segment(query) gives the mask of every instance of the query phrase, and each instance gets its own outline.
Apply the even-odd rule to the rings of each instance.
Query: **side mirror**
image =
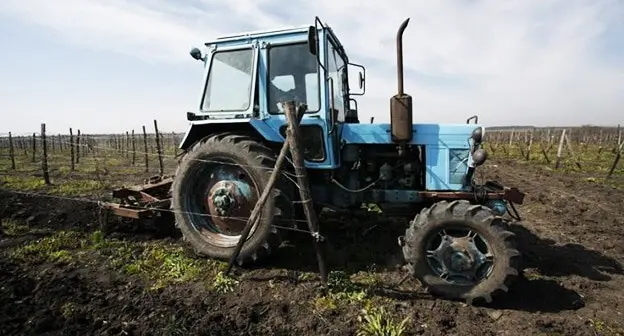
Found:
[[[348,63],[350,77],[349,75],[350,82],[349,80],[349,88],[354,87],[352,88],[358,87],[360,92],[352,92],[350,89],[350,95],[360,96],[365,94],[366,86],[365,87],[366,70],[364,66],[358,64],[352,63]],[[351,76],[351,75],[355,70],[358,74],[356,78],[355,74]],[[357,82],[352,84],[351,80],[352,79]],[[352,71],[353,67],[358,68]]]
[[[314,26],[310,26],[308,29],[308,37],[307,35],[309,52],[313,55],[317,55],[318,51],[318,37],[316,28]]]
[[[201,51],[197,48],[193,48],[190,52],[191,57],[192,57],[196,60],[202,60],[202,55]]]
[[[359,72],[358,75],[359,73],[359,88],[362,89],[363,89],[364,85],[364,81],[365,81],[364,77],[363,72]]]

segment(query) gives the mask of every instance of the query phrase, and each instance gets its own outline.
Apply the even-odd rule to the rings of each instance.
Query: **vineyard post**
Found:
[[[565,138],[566,129],[563,129],[562,132],[560,139],[558,148],[557,153],[556,161],[555,165],[555,169],[557,169],[560,167],[560,163],[562,156],[563,145]]]
[[[63,142],[61,134],[58,134],[57,137],[59,145],[59,152],[63,152],[64,149]]]
[[[524,132],[524,140],[523,142],[520,136],[518,136],[518,148],[520,152],[521,156],[519,157],[524,158],[526,157],[526,155],[524,149],[524,145],[526,145],[528,141],[527,135],[528,131],[526,129]]]
[[[527,147],[526,152],[526,157],[525,157],[527,161],[530,161],[531,146],[532,148],[534,133],[533,135],[534,130],[531,130],[530,133]]]
[[[33,133],[32,136],[32,151],[33,149],[32,157],[32,161],[33,163],[36,162],[36,133]]]
[[[87,155],[87,147],[89,142],[88,141],[88,135],[84,133],[81,134],[82,142],[82,146],[78,147],[81,152],[81,155],[84,159]]]
[[[130,138],[129,133],[130,132],[126,131],[126,139],[125,144],[126,142],[125,151],[125,157],[128,158],[130,150]]]
[[[621,150],[622,136],[622,132],[620,124],[618,124],[617,131],[617,144],[614,149],[618,148],[618,145]]]
[[[176,145],[176,137],[175,132],[172,132],[172,136],[171,140],[173,151],[173,155],[175,156],[177,155],[177,151],[178,149]]]
[[[512,146],[515,133],[515,129],[512,129],[510,134],[509,138],[508,153],[507,151],[508,156],[510,156],[512,151]]]
[[[155,135],[157,153],[159,161],[160,175],[164,175],[164,169],[161,142],[161,137],[159,133],[157,122],[154,118],[153,123],[154,123]]]
[[[73,171],[75,170],[75,150],[73,133],[73,129],[71,128],[69,129],[70,137],[70,141],[69,139],[70,145],[70,155],[71,165],[70,170]]]
[[[44,181],[46,185],[50,185],[51,184],[49,175],[48,166],[47,148],[46,131],[46,124],[42,122],[41,127],[42,151],[42,169],[43,173]]]
[[[131,134],[132,148],[132,165],[134,166],[136,163],[136,141],[134,129],[133,129]]]
[[[8,135],[9,139],[9,153],[11,161],[11,166],[12,170],[15,170],[16,168],[15,161],[14,146],[11,132],[10,131]]]
[[[80,157],[81,133],[80,129],[78,129],[77,132],[76,140],[75,153],[76,154],[75,159],[75,163],[78,164],[80,163]]]
[[[311,202],[312,196],[309,187],[309,182],[304,164],[304,160],[302,144],[300,140],[299,124],[304,112],[307,107],[303,105],[296,111],[293,101],[284,104],[284,108],[288,126],[286,131],[287,135],[286,138],[290,144],[290,151],[295,172],[297,177],[299,194],[310,232],[313,238],[314,247],[316,252],[320,275],[323,283],[327,283],[327,270],[323,254],[320,243],[322,240],[319,232],[318,217]]]
[[[615,170],[620,160],[622,152],[624,148],[624,142],[620,142],[620,144],[617,151],[616,156],[612,165],[607,175],[607,179],[611,178],[611,177]]]
[[[144,149],[145,167],[145,172],[147,172],[149,171],[148,160],[148,152],[147,135],[145,126],[143,125],[142,127],[143,131]]]
[[[255,224],[257,220],[261,215],[262,209],[272,193],[275,184],[281,173],[281,168],[286,160],[286,155],[289,149],[289,142],[285,141],[277,158],[275,165],[267,183],[253,209],[241,234],[240,238],[231,255],[227,266],[224,273],[225,275],[229,275],[230,272],[239,255],[242,248],[252,228]]]
[[[28,157],[27,147],[27,141],[24,136],[20,136],[19,139],[19,146],[24,152],[24,156],[27,157]]]

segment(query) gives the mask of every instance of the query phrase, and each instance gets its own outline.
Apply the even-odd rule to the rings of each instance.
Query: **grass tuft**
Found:
[[[360,323],[357,332],[357,336],[399,336],[404,335],[406,329],[406,325],[409,321],[409,318],[405,318],[400,322],[394,321],[390,315],[386,311],[382,306],[381,308],[364,309],[358,319]]]

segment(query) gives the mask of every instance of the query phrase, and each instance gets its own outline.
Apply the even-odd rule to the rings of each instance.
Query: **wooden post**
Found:
[[[143,132],[144,148],[145,166],[145,172],[147,172],[149,171],[148,160],[148,152],[147,135],[145,126],[144,125],[142,126]]]
[[[161,139],[158,129],[157,122],[157,120],[153,120],[155,132],[155,136],[157,152],[158,157],[159,161],[160,175],[164,175],[164,169],[162,151],[161,143],[160,139]]]
[[[530,133],[527,148],[526,153],[526,157],[524,158],[528,161],[530,161],[531,148],[533,143],[533,130],[530,131]]]
[[[622,125],[618,124],[617,129],[617,143],[614,147],[613,152],[617,154],[618,152],[617,153],[618,148],[622,142],[622,135],[621,126]]]
[[[557,152],[557,156],[555,165],[555,169],[558,169],[560,166],[560,162],[562,157],[563,143],[564,143],[566,130],[564,129],[563,129],[559,143],[559,144]]]
[[[36,133],[33,133],[32,136],[32,152],[33,150],[32,157],[32,161],[33,163],[36,162]]]
[[[19,139],[20,146],[21,148],[24,152],[24,156],[27,157],[29,156],[28,151],[27,153],[28,148],[27,141],[25,137],[24,136],[20,136]]]
[[[176,156],[177,156],[177,151],[178,149],[176,145],[176,137],[175,132],[172,132],[171,136],[172,136],[171,140],[173,151],[173,155]]]
[[[620,160],[622,152],[624,146],[624,142],[621,142],[618,149],[616,153],[616,156],[612,165],[608,173],[606,178],[608,179],[611,178],[611,177],[615,170]]]
[[[9,153],[11,161],[11,166],[12,170],[15,170],[16,168],[15,161],[14,146],[11,132],[10,131],[8,135],[9,139]]]
[[[510,156],[512,152],[512,147],[515,133],[515,129],[512,129],[509,137],[508,152],[507,151],[508,156]]]
[[[75,163],[78,164],[80,163],[80,149],[81,141],[80,143],[81,136],[81,132],[79,128],[77,131],[75,152],[76,154],[75,159]]]
[[[252,211],[238,242],[231,256],[227,267],[224,274],[228,275],[237,259],[244,244],[252,228],[261,214],[263,208],[268,198],[272,193],[273,189],[278,177],[281,173],[281,168],[286,158],[286,155],[289,150],[289,144],[286,140],[277,158],[274,168],[264,189]]]
[[[321,279],[323,283],[327,283],[327,271],[320,243],[321,239],[319,232],[318,218],[313,206],[311,193],[309,187],[307,173],[304,164],[303,148],[300,142],[299,123],[307,106],[301,105],[300,110],[295,110],[295,103],[291,101],[284,104],[284,108],[288,126],[286,133],[287,135],[287,140],[290,144],[290,150],[293,164],[298,183],[300,197],[306,217],[310,231],[313,237],[314,247],[316,251]]]
[[[125,157],[128,158],[130,150],[130,136],[128,131],[126,131],[126,140],[125,153]]]
[[[70,137],[70,151],[71,165],[70,170],[73,171],[75,170],[75,148],[73,134],[73,129],[71,128],[69,129]]]
[[[132,165],[134,166],[136,163],[136,140],[134,130],[132,130],[131,141],[132,139]]]
[[[51,184],[49,175],[48,166],[47,148],[46,131],[46,124],[42,122],[41,127],[42,151],[42,169],[43,173],[44,181],[46,185],[50,185]]]

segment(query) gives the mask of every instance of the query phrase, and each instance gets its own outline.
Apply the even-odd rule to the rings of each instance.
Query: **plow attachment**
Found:
[[[173,176],[155,176],[145,181],[143,185],[129,187],[125,187],[114,190],[112,194],[113,197],[120,200],[119,203],[112,203],[108,202],[102,203],[102,207],[109,210],[114,214],[118,216],[136,219],[142,219],[156,216],[158,212],[169,209],[171,200],[169,196],[169,191],[173,180]]]

